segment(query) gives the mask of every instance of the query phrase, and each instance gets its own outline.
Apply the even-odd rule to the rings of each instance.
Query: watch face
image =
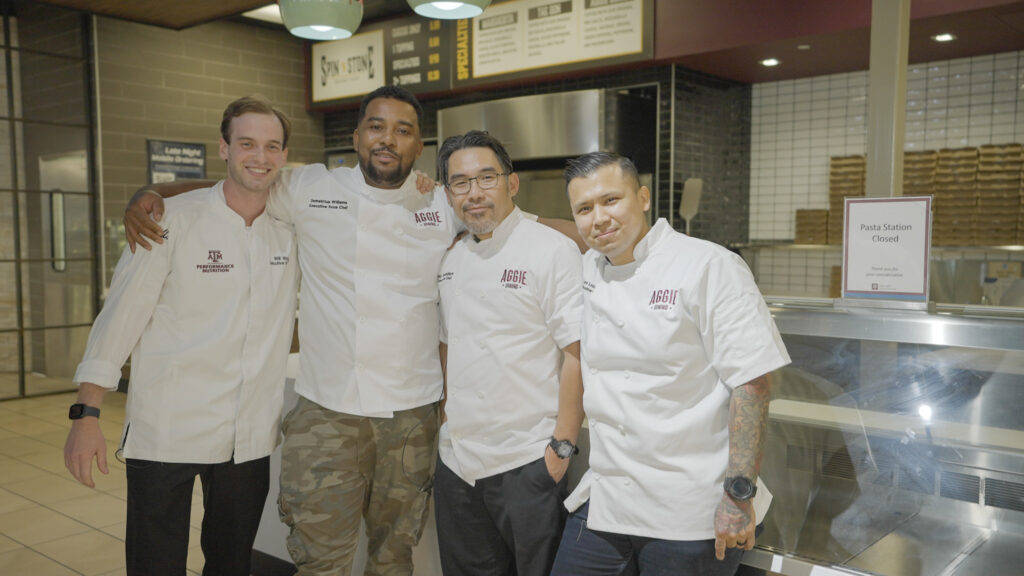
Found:
[[[568,443],[561,443],[558,447],[556,452],[559,457],[563,459],[567,458],[571,456],[573,451],[572,445]]]
[[[74,404],[70,406],[69,413],[69,419],[81,419],[84,411],[84,404]]]
[[[750,479],[743,477],[735,477],[728,480],[727,491],[731,497],[737,500],[747,500],[753,497],[756,490],[756,486]]]

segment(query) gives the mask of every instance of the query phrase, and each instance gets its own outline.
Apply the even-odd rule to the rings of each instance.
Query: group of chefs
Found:
[[[564,179],[574,222],[540,219],[515,207],[519,181],[505,146],[487,132],[473,131],[446,139],[438,152],[437,184],[412,169],[422,150],[422,108],[412,93],[386,85],[363,98],[353,136],[359,166],[286,168],[290,121],[260,96],[237,99],[224,111],[219,148],[228,176],[217,183],[148,186],[135,195],[125,219],[132,248],[121,256],[74,381],[79,385],[64,461],[77,480],[92,486],[93,463],[107,474],[107,447],[98,421],[104,393],[117,388],[122,363],[132,355],[132,376],[119,455],[124,458],[128,483],[127,566],[128,575],[184,574],[194,477],[202,479],[204,575],[250,575],[250,554],[269,487],[269,457],[283,431],[279,510],[290,531],[286,544],[300,576],[350,574],[364,522],[368,539],[366,575],[409,575],[432,492],[444,575],[732,575],[751,546],[771,499],[758,476],[767,423],[771,372],[790,360],[751,274],[742,259],[718,245],[678,233],[664,220],[649,224],[650,194],[629,158],[610,152],[593,152],[569,161]],[[281,418],[285,372],[300,281],[298,403]],[[570,494],[566,476],[585,414],[590,436],[589,468]],[[581,257],[576,238],[591,248]]]

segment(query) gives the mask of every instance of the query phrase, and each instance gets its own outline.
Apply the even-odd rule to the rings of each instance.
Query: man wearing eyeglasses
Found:
[[[512,202],[520,183],[503,145],[485,132],[473,131],[447,139],[439,150],[438,171],[454,211],[470,232],[453,246],[443,260],[439,275],[441,326],[441,357],[446,376],[435,485],[436,517],[443,573],[447,576],[548,576],[565,521],[566,473],[582,419],[582,390],[579,354],[579,328],[582,309],[580,253],[573,241],[523,214]]]

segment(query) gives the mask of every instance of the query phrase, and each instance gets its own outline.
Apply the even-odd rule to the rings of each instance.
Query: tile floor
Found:
[[[125,394],[107,393],[102,409],[101,425],[108,444],[109,475],[94,471],[95,489],[79,484],[64,467],[62,449],[68,429],[67,408],[74,401],[75,393],[0,402],[0,576],[63,576],[67,575],[114,576],[125,574],[124,546],[126,503],[125,465],[113,458],[124,419]],[[193,502],[192,524],[188,562],[189,574],[200,574],[204,562],[197,538],[203,511],[198,481]]]

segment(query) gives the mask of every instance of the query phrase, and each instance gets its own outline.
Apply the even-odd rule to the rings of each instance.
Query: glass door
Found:
[[[38,395],[74,389],[71,378],[84,349],[90,325],[95,315],[98,267],[95,262],[95,180],[93,172],[92,117],[87,17],[79,13],[28,1],[2,1],[2,44],[0,100],[0,399]]]

